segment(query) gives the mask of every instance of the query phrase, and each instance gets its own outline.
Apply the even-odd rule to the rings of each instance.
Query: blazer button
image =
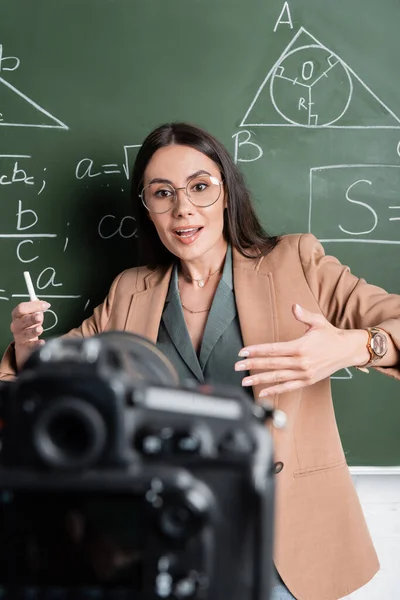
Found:
[[[284,466],[284,463],[280,461],[274,463],[274,469],[273,467],[274,474],[279,474],[282,470]]]

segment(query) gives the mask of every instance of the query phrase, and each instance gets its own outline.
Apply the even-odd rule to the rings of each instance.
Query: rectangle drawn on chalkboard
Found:
[[[388,244],[400,244],[400,207],[392,202],[400,196],[400,165],[389,165],[351,164],[349,165],[329,165],[311,168],[309,175],[309,217],[308,230],[322,242],[330,242]],[[399,213],[393,213],[398,208]]]

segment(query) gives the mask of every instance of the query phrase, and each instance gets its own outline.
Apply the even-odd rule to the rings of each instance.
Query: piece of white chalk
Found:
[[[30,299],[32,301],[37,301],[38,299],[35,292],[30,274],[28,271],[23,272],[23,273],[25,280]]]

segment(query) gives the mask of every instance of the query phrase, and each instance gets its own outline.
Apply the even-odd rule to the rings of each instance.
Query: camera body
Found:
[[[273,474],[272,439],[265,424],[272,412],[227,389],[180,387],[170,366],[150,342],[131,334],[110,333],[87,339],[52,339],[31,358],[17,380],[0,388],[1,433],[0,476],[0,585],[7,598],[81,599],[86,598],[151,599],[268,600],[272,568]]]

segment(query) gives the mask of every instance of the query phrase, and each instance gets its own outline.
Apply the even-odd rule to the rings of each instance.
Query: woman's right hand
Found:
[[[12,312],[12,320],[10,328],[14,336],[15,344],[15,354],[17,371],[19,371],[29,356],[35,348],[45,343],[44,340],[40,340],[39,337],[43,332],[43,315],[44,311],[50,308],[50,304],[44,301],[35,301],[23,302],[16,306]]]

